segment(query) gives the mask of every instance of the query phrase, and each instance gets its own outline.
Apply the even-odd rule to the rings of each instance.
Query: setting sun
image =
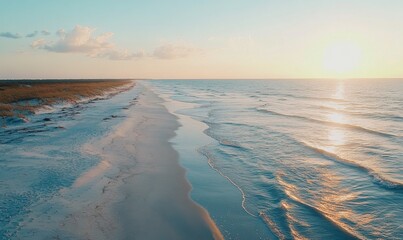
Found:
[[[356,44],[351,42],[337,42],[339,43],[334,43],[325,48],[323,55],[323,64],[324,68],[329,74],[338,75],[343,75],[348,74],[355,70],[360,63],[361,59],[361,51],[360,47]]]

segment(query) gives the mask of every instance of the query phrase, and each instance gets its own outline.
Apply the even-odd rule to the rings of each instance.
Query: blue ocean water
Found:
[[[188,177],[193,187],[192,197],[208,210],[226,237],[236,239],[253,239],[257,237],[263,239],[403,239],[403,80],[379,79],[349,80],[162,80],[149,82],[160,94],[171,99],[172,110],[179,118],[183,127],[178,130],[178,136],[173,140],[174,146],[180,154],[182,163],[188,171]]]

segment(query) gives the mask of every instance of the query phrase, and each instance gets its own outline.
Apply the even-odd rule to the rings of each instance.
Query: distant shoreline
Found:
[[[126,90],[134,86],[133,80],[39,80],[2,80],[0,83],[0,115],[3,119],[3,125],[6,125],[11,119],[28,121],[28,116],[35,113],[38,109],[45,107],[49,107],[56,104],[67,103],[75,103],[86,99],[87,100],[113,95]]]
[[[145,79],[135,79],[131,78],[113,79],[107,79],[109,78],[101,79],[71,79],[68,78],[64,79],[0,79],[0,84],[7,83],[13,84],[22,83],[60,83],[79,82],[109,82],[126,81],[143,80],[147,80]]]

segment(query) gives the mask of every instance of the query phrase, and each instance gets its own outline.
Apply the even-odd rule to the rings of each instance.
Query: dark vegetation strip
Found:
[[[35,110],[45,105],[51,105],[56,103],[65,102],[73,103],[83,98],[88,98],[95,97],[130,83],[132,80],[5,80],[0,82],[0,118],[13,117],[22,118],[27,114],[34,113]]]

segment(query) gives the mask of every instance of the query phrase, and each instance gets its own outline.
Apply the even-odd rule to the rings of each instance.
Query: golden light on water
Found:
[[[345,91],[344,82],[340,82],[337,87],[336,91],[333,95],[333,97],[339,100],[345,99],[344,98]]]
[[[327,117],[330,122],[337,123],[345,123],[347,122],[346,117],[344,114],[338,111],[334,112],[333,112],[327,115]],[[335,91],[333,95],[332,93],[332,98],[339,100],[343,100],[345,97],[345,89],[344,82],[340,82],[337,86]],[[339,102],[335,102],[337,103],[333,103],[333,105],[334,109],[339,110],[344,108],[344,106]]]
[[[345,134],[343,130],[337,129],[330,129],[328,133],[328,140],[334,145],[339,146],[344,144],[345,142]]]
[[[345,115],[340,113],[332,113],[328,115],[328,120],[334,123],[346,123]]]
[[[339,127],[331,126],[329,126],[328,135],[328,139],[331,145],[331,146],[327,147],[327,150],[334,153],[338,150],[339,146],[343,145],[345,143],[346,133],[345,135],[345,130]],[[340,112],[332,112],[327,115],[328,121],[338,124],[343,124],[347,123],[346,115]],[[334,94],[333,93],[333,98],[334,98],[338,99],[343,101],[345,92],[344,84],[345,83],[341,82],[337,85],[337,87]],[[345,107],[339,103],[335,103],[336,108],[334,109],[341,109]]]

